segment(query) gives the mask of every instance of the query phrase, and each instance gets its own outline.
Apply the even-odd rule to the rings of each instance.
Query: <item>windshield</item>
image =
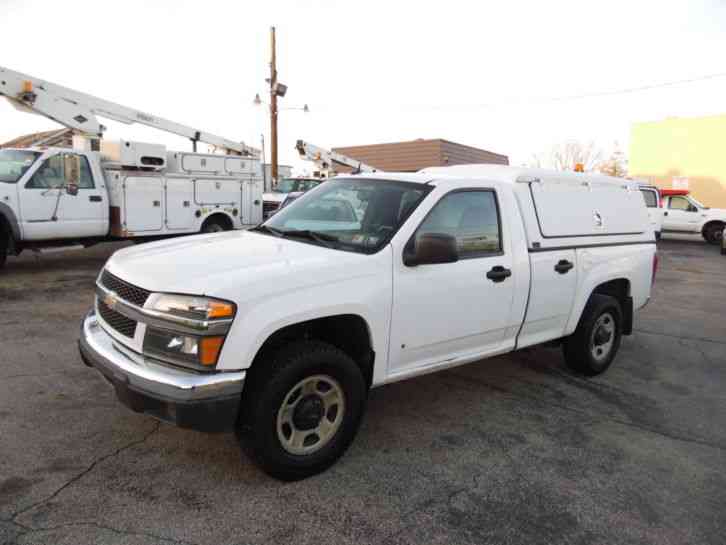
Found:
[[[40,154],[39,152],[20,150],[0,150],[0,182],[9,183],[16,183],[32,165]]]
[[[306,179],[284,178],[277,185],[275,191],[280,193],[301,192],[307,191],[320,184],[320,180]]]
[[[704,209],[708,209],[708,208],[690,195],[687,196],[688,200],[690,200],[693,204],[699,208]]]
[[[337,249],[367,253],[374,253],[384,246],[432,188],[428,185],[394,181],[348,178],[336,178],[321,185],[314,190],[306,193],[280,211],[260,227],[261,231],[310,243],[326,245]]]

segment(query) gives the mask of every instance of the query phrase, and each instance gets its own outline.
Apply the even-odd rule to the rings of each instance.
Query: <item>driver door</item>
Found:
[[[513,262],[510,237],[503,230],[496,190],[488,188],[474,188],[453,191],[443,196],[425,218],[407,245],[414,243],[421,234],[440,233],[456,238],[458,258],[457,262],[408,266],[402,262],[401,249],[394,249],[394,288],[390,346],[389,375],[393,376],[431,369],[455,360],[495,352],[504,342],[506,329],[509,325],[514,293]],[[506,273],[506,277],[495,276],[499,272]]]
[[[663,224],[663,231],[682,232],[699,232],[700,216],[697,209],[686,197],[680,196],[669,196],[667,209],[664,213]]]
[[[108,204],[103,197],[104,188],[96,187],[87,158],[74,153],[59,153],[45,159],[20,190],[20,208],[24,239],[29,240],[45,240],[105,235],[105,224]]]

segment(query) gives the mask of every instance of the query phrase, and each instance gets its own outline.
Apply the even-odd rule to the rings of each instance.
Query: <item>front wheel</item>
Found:
[[[10,244],[10,238],[8,234],[4,230],[0,224],[0,270],[5,266]]]
[[[603,373],[611,364],[619,348],[622,335],[622,311],[618,300],[609,296],[598,294],[593,294],[585,307],[575,332],[566,339],[563,345],[563,350],[566,363],[571,369],[589,376],[593,376]]]
[[[243,393],[243,409],[238,433],[242,447],[265,472],[276,478],[287,481],[298,480],[322,472],[343,455],[355,436],[365,407],[367,389],[360,369],[353,359],[344,352],[329,344],[316,341],[305,341],[291,344],[258,362]]]
[[[716,245],[720,244],[723,238],[724,226],[723,224],[714,224],[708,226],[704,229],[703,236],[708,243]]]

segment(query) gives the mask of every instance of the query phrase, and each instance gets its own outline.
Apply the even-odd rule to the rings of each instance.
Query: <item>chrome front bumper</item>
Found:
[[[233,428],[236,424],[246,373],[242,371],[199,374],[170,367],[145,357],[122,346],[103,330],[96,318],[95,312],[91,310],[82,322],[79,343],[79,349],[84,363],[98,370],[114,387],[120,401],[136,412],[142,412],[182,427],[208,431],[225,431]]]

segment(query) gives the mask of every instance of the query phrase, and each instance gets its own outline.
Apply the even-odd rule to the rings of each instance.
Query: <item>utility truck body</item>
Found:
[[[584,375],[602,374],[614,360],[622,336],[632,333],[634,312],[649,301],[657,261],[654,234],[638,183],[601,176],[488,165],[430,168],[416,174],[379,173],[336,177],[310,190],[255,229],[175,241],[163,241],[116,252],[98,277],[96,303],[81,324],[80,350],[85,363],[98,369],[115,387],[120,400],[129,407],[184,427],[206,430],[236,429],[243,445],[266,472],[283,479],[298,479],[323,470],[341,456],[355,435],[370,388],[546,342],[562,343],[566,364]]]

